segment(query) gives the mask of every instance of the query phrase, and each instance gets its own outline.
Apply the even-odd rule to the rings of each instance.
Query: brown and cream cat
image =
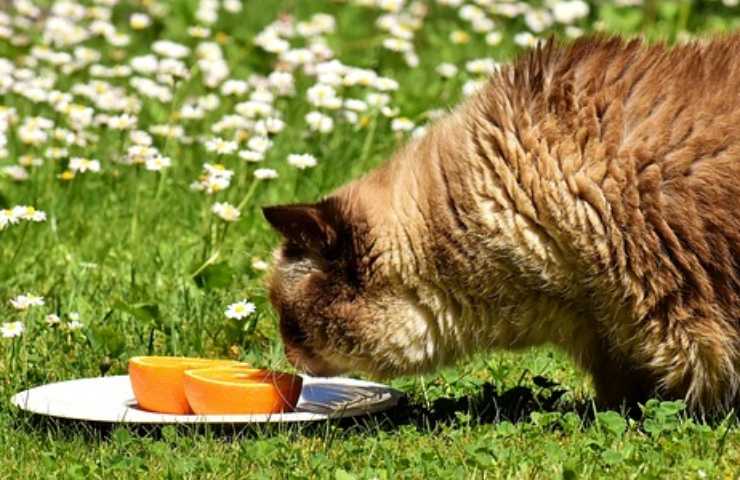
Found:
[[[670,47],[614,38],[590,38],[563,46],[551,41],[496,73],[483,89],[402,149],[386,164],[317,203],[264,208],[266,218],[285,238],[269,283],[272,302],[278,312],[287,356],[296,366],[319,376],[352,370],[383,377],[428,371],[481,350],[553,344],[570,353],[577,364],[592,375],[599,400],[607,407],[644,400],[652,395],[685,399],[696,413],[722,412],[740,401],[740,49],[740,35]]]

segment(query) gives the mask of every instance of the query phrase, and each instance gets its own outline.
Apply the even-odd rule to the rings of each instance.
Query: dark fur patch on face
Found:
[[[278,261],[269,281],[270,299],[280,318],[280,331],[285,345],[287,358],[297,366],[313,373],[326,373],[338,371],[339,367],[331,365],[321,355],[322,351],[349,352],[356,348],[353,329],[359,316],[357,300],[364,288],[357,248],[356,229],[348,211],[337,198],[328,198],[316,204],[303,204],[265,208],[265,217],[285,238],[278,254]]]

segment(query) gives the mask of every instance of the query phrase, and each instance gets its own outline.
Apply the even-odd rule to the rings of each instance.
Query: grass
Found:
[[[627,419],[615,412],[594,411],[588,379],[561,354],[545,348],[519,353],[492,353],[425,377],[399,379],[391,383],[409,397],[395,410],[367,418],[302,426],[249,427],[245,429],[174,427],[139,429],[54,421],[23,414],[9,404],[12,393],[38,384],[81,377],[124,373],[128,357],[142,354],[228,356],[268,367],[286,369],[274,315],[266,300],[261,271],[252,266],[253,258],[267,259],[278,240],[261,218],[260,205],[315,199],[378,164],[405,140],[381,114],[366,114],[358,126],[338,121],[333,132],[323,135],[310,134],[303,117],[311,109],[303,93],[313,80],[296,74],[298,96],[275,101],[286,124],[262,165],[247,164],[234,155],[217,158],[198,141],[190,145],[157,137],[154,144],[173,161],[173,167],[161,174],[117,163],[129,144],[125,134],[110,129],[89,127],[99,137],[85,146],[69,147],[70,155],[100,159],[103,172],[79,174],[69,182],[59,178],[67,162],[46,156],[46,144],[31,147],[19,140],[18,122],[9,128],[7,154],[0,165],[16,164],[23,154],[45,159],[23,183],[0,177],[0,208],[29,203],[47,213],[46,223],[14,225],[0,232],[0,322],[23,321],[24,335],[0,341],[0,477],[5,478],[409,478],[738,478],[740,434],[733,416],[707,424],[685,416],[679,403],[650,401],[639,419]],[[374,24],[378,11],[337,1],[247,1],[241,14],[222,13],[211,34],[219,40],[233,79],[271,72],[274,56],[252,45],[254,36],[283,11],[305,20],[317,11],[333,14],[338,28],[326,41],[344,63],[376,70],[401,83],[392,100],[402,114],[421,125],[430,109],[451,107],[460,99],[463,82],[476,77],[464,71],[446,81],[433,70],[442,61],[464,67],[465,61],[483,56],[506,62],[520,50],[511,39],[526,27],[522,19],[495,19],[504,41],[496,47],[486,45],[481,34],[471,33],[470,43],[454,46],[449,40],[451,30],[471,30],[451,9],[434,4],[414,40],[421,66],[409,69],[400,55],[380,48],[383,37]],[[687,35],[731,30],[740,24],[740,15],[716,1],[690,2],[647,1],[645,8],[623,8],[599,1],[578,27],[672,41]],[[126,23],[130,13],[156,7],[154,2],[122,2],[113,9],[112,23],[133,36],[130,45],[116,48],[98,38],[87,41],[108,65],[148,52],[153,40],[164,37],[195,47],[197,42],[186,33],[198,5],[192,0],[165,2],[168,11],[142,32],[132,32]],[[208,93],[196,68],[191,79],[178,81],[172,101],[162,103],[144,98],[138,121],[141,129],[167,122],[185,125],[189,135],[209,135],[209,128],[238,101],[222,96],[220,106],[201,120],[184,122],[175,115],[186,99]],[[189,189],[205,162],[221,162],[236,172],[231,187],[213,197]],[[16,92],[2,95],[2,105],[15,108],[20,119],[41,114],[64,126],[65,116]],[[227,225],[209,212],[213,200],[244,203],[239,222]],[[224,317],[225,306],[244,297],[257,305],[257,313],[241,321]],[[44,296],[45,305],[20,312],[12,308],[8,300],[26,291]],[[316,155],[319,165],[303,172],[286,164],[287,154],[303,152]],[[18,64],[30,49],[0,39],[0,55]],[[60,74],[55,87],[61,91],[88,80],[87,73]],[[262,166],[276,169],[281,177],[270,181],[254,181],[252,170]],[[79,313],[82,329],[70,329],[66,323],[71,312]],[[50,328],[43,320],[50,312],[61,316],[62,324]],[[33,43],[42,41],[33,27],[28,35]],[[364,91],[348,90],[347,96],[360,96]],[[109,83],[126,86],[126,80],[112,79]],[[34,72],[50,69],[42,62]]]

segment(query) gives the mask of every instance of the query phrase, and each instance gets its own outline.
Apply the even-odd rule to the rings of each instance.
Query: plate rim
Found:
[[[123,382],[124,378],[128,380],[128,375],[88,377],[57,381],[35,386],[16,393],[10,399],[10,403],[21,410],[32,414],[61,419],[105,424],[152,425],[160,424],[205,425],[229,424],[234,425],[316,422],[331,419],[349,418],[377,413],[390,409],[397,405],[404,393],[389,386],[375,382],[347,377],[315,377],[299,374],[304,380],[306,386],[323,381],[334,382],[338,380],[362,386],[382,387],[388,394],[388,398],[359,408],[349,408],[327,413],[303,411],[273,414],[196,415],[185,415],[151,412],[136,409],[136,411],[151,414],[151,418],[131,418],[126,415],[132,408],[124,404],[121,408],[119,419],[85,417],[78,414],[66,414],[62,412],[54,412],[44,411],[40,408],[29,408],[28,401],[33,392],[53,386],[84,381]],[[122,399],[122,402],[131,401]]]

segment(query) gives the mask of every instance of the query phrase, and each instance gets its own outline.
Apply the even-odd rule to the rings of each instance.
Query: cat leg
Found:
[[[656,383],[645,370],[640,369],[623,357],[608,351],[604,348],[591,357],[591,364],[587,367],[591,374],[594,387],[596,391],[596,403],[599,408],[626,412],[632,414],[639,413],[638,404],[646,402],[656,391]]]

